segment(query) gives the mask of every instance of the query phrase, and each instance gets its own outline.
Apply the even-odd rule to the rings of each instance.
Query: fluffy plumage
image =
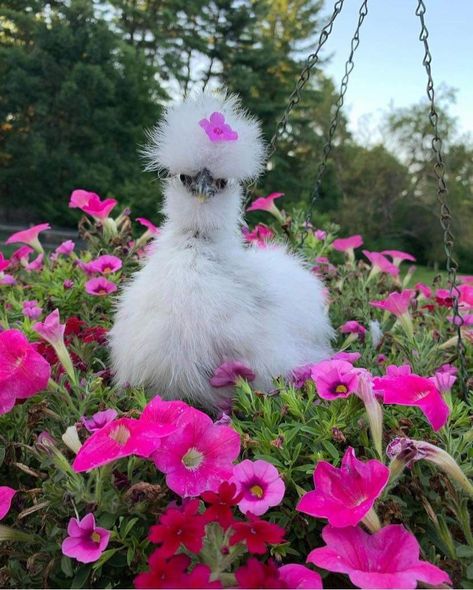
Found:
[[[143,385],[166,398],[190,398],[208,406],[215,406],[232,392],[211,387],[208,381],[216,368],[226,361],[240,361],[252,368],[256,374],[255,387],[262,389],[271,389],[273,376],[286,375],[295,367],[325,358],[329,355],[332,332],[325,308],[322,284],[301,262],[280,246],[259,249],[244,246],[240,229],[242,196],[240,181],[256,176],[262,169],[265,152],[257,122],[240,109],[237,99],[205,94],[168,109],[161,124],[152,132],[150,145],[146,151],[152,168],[168,170],[163,211],[167,219],[147,262],[122,291],[110,340],[113,366],[119,384]],[[216,111],[223,113],[226,121],[240,135],[237,141],[212,143],[197,122]],[[203,201],[190,191],[185,175],[194,177],[205,169],[213,179],[226,179],[226,186]]]

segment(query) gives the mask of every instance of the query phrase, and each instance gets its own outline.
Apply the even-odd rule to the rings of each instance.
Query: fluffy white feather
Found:
[[[239,181],[256,175],[262,168],[264,149],[258,124],[240,109],[236,99],[205,94],[168,109],[163,121],[152,133],[152,141],[147,153],[155,169],[167,168],[171,175],[166,181],[164,210],[166,221],[146,263],[123,290],[110,337],[113,366],[118,383],[145,386],[166,398],[190,398],[208,406],[215,406],[232,392],[211,387],[208,379],[224,361],[242,361],[256,372],[255,387],[262,389],[271,389],[273,376],[286,375],[295,367],[329,357],[332,331],[325,308],[322,283],[280,245],[263,249],[245,247],[240,231],[242,193]],[[200,202],[181,182],[179,174],[195,174],[204,168],[208,169],[214,178],[228,179],[227,186],[205,202]],[[226,120],[239,135],[238,141],[212,143],[197,122],[215,111],[223,112]]]

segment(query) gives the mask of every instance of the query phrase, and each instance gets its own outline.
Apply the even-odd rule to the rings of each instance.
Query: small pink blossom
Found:
[[[42,312],[42,308],[38,306],[38,301],[34,300],[28,300],[23,302],[22,307],[23,314],[27,317],[31,319],[35,319],[39,318]]]
[[[0,486],[0,520],[4,518],[10,510],[11,504],[13,497],[16,493],[16,490],[8,486]]]
[[[108,409],[106,410],[97,412],[89,418],[85,416],[81,416],[81,422],[90,433],[92,433],[102,428],[114,420],[117,416],[116,410],[112,409]]]
[[[327,232],[323,230],[319,229],[318,229],[314,231],[314,235],[316,238],[316,239],[321,241],[326,239],[327,235]]]
[[[6,240],[6,244],[19,243],[23,243],[29,245],[37,251],[41,253],[43,250],[38,237],[40,232],[51,229],[50,223],[44,223],[42,224],[36,225],[26,230],[20,231],[13,234]]]
[[[322,532],[322,537],[327,546],[313,549],[306,560],[321,568],[334,572],[347,574],[354,585],[359,588],[370,589],[398,588],[415,589],[418,581],[438,587],[439,584],[451,583],[448,574],[436,566],[420,560],[420,548],[416,538],[401,525],[388,525],[372,535],[357,527],[337,528],[327,525]]]
[[[2,272],[7,269],[10,264],[10,261],[4,257],[3,253],[0,252],[0,273],[4,273]]]
[[[279,575],[281,579],[287,586],[287,588],[296,589],[307,589],[318,590],[323,588],[321,575],[300,564],[287,564],[279,568]]]
[[[358,336],[361,341],[363,341],[365,337],[366,329],[358,322],[354,320],[345,322],[342,326],[339,327],[340,332],[346,334],[354,334]]]
[[[275,203],[274,205],[274,200],[283,197],[284,193],[277,192],[273,192],[265,197],[260,197],[255,200],[251,204],[247,209],[248,212],[260,210],[269,212],[273,212],[277,209]]]
[[[66,556],[71,557],[82,563],[91,563],[97,561],[108,545],[111,533],[106,529],[96,526],[93,513],[89,513],[81,519],[71,518],[69,522],[67,530],[68,536],[62,543],[62,553]]]
[[[111,255],[102,255],[97,258],[87,263],[83,263],[79,266],[88,274],[92,274],[96,273],[101,274],[108,274],[116,272],[122,268],[122,263],[121,259],[115,256]]]
[[[30,272],[38,272],[42,269],[43,265],[44,254],[40,253],[34,260],[30,262],[25,265],[26,270]]]
[[[9,412],[15,404],[17,399],[23,399],[31,397],[40,391],[46,389],[50,376],[50,365],[35,349],[28,341],[25,335],[20,330],[8,329],[0,332],[0,415]]]
[[[76,189],[71,193],[69,204],[69,208],[78,208],[82,209],[82,207],[88,204],[91,198],[95,196],[95,197],[99,198],[99,196],[95,193],[81,189]]]
[[[384,250],[380,253],[391,257],[394,265],[399,266],[402,261],[409,261],[413,262],[417,259],[412,255],[408,253],[402,251],[396,250]]]
[[[117,291],[117,285],[103,277],[100,277],[91,279],[85,283],[85,289],[88,294],[95,296],[106,296],[112,293]]]
[[[294,387],[298,389],[302,388],[306,382],[311,378],[312,364],[309,364],[298,367],[293,370],[289,376],[289,380],[293,383]]]
[[[13,262],[22,264],[24,267],[26,264],[30,254],[34,252],[33,248],[25,245],[20,247],[14,251],[10,258],[10,262],[13,263]]]
[[[455,325],[459,325],[462,327],[468,327],[473,326],[473,314],[461,314],[461,321],[458,317],[450,316],[447,317],[447,320]]]
[[[473,286],[469,285],[461,285],[457,287],[460,294],[458,300],[459,308],[467,310],[473,310]]]
[[[340,398],[345,398],[356,391],[358,384],[358,372],[349,362],[341,360],[326,360],[318,363],[312,366],[311,372],[311,376],[316,385],[318,395],[323,399],[332,400]]]
[[[65,325],[60,323],[59,309],[56,309],[46,317],[43,322],[38,322],[33,325],[33,330],[54,347],[64,342],[64,337]]]
[[[314,473],[314,479],[315,491],[306,493],[299,502],[297,510],[318,518],[327,518],[330,524],[335,527],[343,527],[355,525],[361,521],[373,507],[375,501],[381,494],[389,480],[389,469],[379,461],[371,460],[364,462],[357,459],[353,448],[349,447],[345,453],[340,468],[333,467],[330,463],[323,461],[317,463]]]
[[[441,394],[445,394],[450,392],[457,378],[456,375],[451,373],[447,371],[442,371],[440,370],[435,372],[434,377],[432,377],[432,381],[435,386],[440,392]]]
[[[233,472],[233,462],[240,453],[240,435],[229,426],[214,425],[210,417],[196,409],[184,416],[177,431],[163,439],[153,456],[157,468],[166,475],[166,483],[170,489],[182,497],[197,496],[206,491],[212,491],[217,492],[221,483],[231,477]]]
[[[424,414],[434,430],[437,431],[446,424],[450,411],[440,392],[430,379],[413,374],[404,374],[392,375],[392,373],[382,377],[376,377],[373,381],[375,391],[383,395],[383,400],[385,404],[413,406],[418,407]]]
[[[427,285],[423,283],[420,282],[415,284],[415,290],[422,294],[424,298],[428,299],[431,298],[432,294],[432,289]]]
[[[63,288],[67,290],[72,288],[74,284],[74,282],[70,279],[65,279],[63,283]]]
[[[386,355],[382,354],[378,354],[376,358],[376,363],[380,365],[386,363],[388,359],[387,359]]]
[[[71,240],[67,240],[63,242],[56,248],[55,253],[58,255],[63,255],[68,256],[73,252],[75,247],[75,243]]]
[[[370,277],[381,272],[389,274],[392,276],[399,276],[399,268],[392,263],[380,253],[363,250],[363,254],[367,257],[370,262],[372,266]]]
[[[213,112],[208,119],[203,119],[199,121],[199,125],[203,128],[211,142],[219,142],[234,141],[238,139],[238,133],[231,128],[229,124],[225,123],[225,118],[223,114],[219,112]]]
[[[226,362],[221,365],[215,370],[213,375],[209,381],[212,386],[217,388],[235,385],[239,378],[242,378],[252,382],[255,378],[255,374],[252,370],[244,364],[238,361],[234,361],[232,362]]]
[[[377,301],[369,301],[370,305],[389,312],[399,318],[404,315],[407,314],[411,303],[415,295],[415,291],[412,289],[406,289],[399,293],[395,292],[390,293],[387,298]]]
[[[261,248],[267,247],[269,241],[274,237],[274,233],[271,229],[266,226],[262,224],[257,224],[251,232],[247,228],[243,227],[242,230],[243,235],[246,242],[254,244]]]
[[[363,245],[363,241],[362,236],[357,234],[346,238],[339,238],[333,241],[332,244],[333,249],[342,252],[353,253],[353,250]]]
[[[331,356],[329,360],[336,361],[346,361],[352,364],[358,361],[361,357],[361,353],[357,352],[353,352],[339,351]]]
[[[158,227],[154,225],[151,221],[146,218],[142,217],[136,218],[136,222],[137,221],[146,228],[149,233],[153,235],[158,235],[160,231]]]
[[[238,505],[240,511],[244,514],[250,512],[257,516],[264,514],[270,507],[279,505],[284,497],[285,491],[285,486],[277,469],[270,463],[264,460],[257,460],[255,461],[245,460],[233,467],[233,475],[230,481],[237,486],[237,494],[244,494]]]
[[[70,208],[78,208],[87,213],[99,221],[103,222],[110,214],[113,208],[117,205],[117,201],[114,199],[106,199],[102,201],[98,195],[94,193],[78,189],[71,194],[69,205]]]
[[[15,285],[16,283],[16,279],[11,275],[1,272],[0,275],[0,285]]]

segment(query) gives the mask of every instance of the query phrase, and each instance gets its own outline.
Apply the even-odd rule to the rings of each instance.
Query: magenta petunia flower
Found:
[[[361,357],[361,353],[357,352],[356,352],[339,351],[331,356],[329,360],[335,360],[346,361],[352,364],[358,361]]]
[[[199,126],[203,128],[211,142],[219,142],[234,141],[238,139],[238,133],[231,128],[229,124],[225,123],[225,118],[223,114],[219,112],[215,112],[210,115],[209,119],[203,119],[199,121]]]
[[[419,559],[420,549],[416,538],[401,525],[389,525],[371,535],[358,527],[337,528],[327,525],[321,533],[326,546],[315,549],[309,554],[307,561],[329,571],[347,574],[354,585],[359,588],[370,589],[398,588],[415,589],[418,581],[437,586],[444,583],[451,583],[448,574],[436,566]]]
[[[434,430],[437,431],[446,424],[450,411],[440,392],[429,378],[424,377],[413,374],[403,374],[395,375],[389,374],[385,376],[374,378],[373,381],[375,391],[383,395],[383,399],[384,403],[389,404],[412,406],[418,407],[424,414]]]
[[[473,285],[460,285],[458,288],[460,295],[458,300],[459,306],[462,310],[473,310]]]
[[[217,492],[221,483],[231,477],[233,472],[233,462],[238,456],[240,449],[240,437],[238,433],[228,426],[214,424],[207,414],[194,410],[181,419],[181,424],[177,431],[162,440],[161,444],[153,456],[156,465],[159,470],[166,474],[166,482],[169,488],[182,497],[197,496],[206,491],[212,491]]]
[[[81,421],[85,428],[91,433],[95,432],[99,430],[114,420],[117,416],[117,411],[113,409],[109,409],[97,412],[89,418],[85,416],[81,416]]]
[[[79,189],[74,191],[71,195],[69,203],[69,208],[78,208],[87,213],[99,221],[103,222],[109,215],[113,208],[117,205],[117,201],[114,199],[106,199],[102,201],[96,193],[86,191]]]
[[[71,194],[69,204],[69,208],[78,208],[82,209],[83,206],[87,205],[92,197],[100,198],[96,193],[88,191],[81,189],[75,189]]]
[[[68,525],[67,532],[69,536],[62,542],[62,551],[63,555],[74,558],[81,563],[91,563],[97,561],[108,545],[111,533],[106,529],[96,526],[94,514],[88,513],[81,519],[71,518]]]
[[[46,389],[50,376],[50,365],[43,356],[39,354],[29,342],[24,334],[18,330],[11,329],[0,332],[0,415],[9,412],[13,407],[17,399],[24,399],[33,396],[40,391]]]
[[[89,274],[99,273],[100,274],[107,274],[116,272],[122,268],[122,263],[121,259],[115,256],[111,255],[102,255],[97,258],[87,263],[82,263],[81,268]]]
[[[362,236],[357,234],[346,238],[339,238],[333,241],[332,244],[333,249],[341,252],[345,252],[353,254],[354,249],[359,247],[363,245],[363,241]]]
[[[44,254],[40,253],[35,259],[25,265],[25,269],[30,272],[38,272],[43,268],[43,264]]]
[[[245,460],[233,467],[233,475],[230,481],[236,484],[238,494],[244,494],[238,504],[239,508],[243,514],[250,512],[257,516],[264,514],[270,507],[279,505],[284,497],[285,491],[285,485],[277,469],[269,462],[262,460],[251,461]]]
[[[399,268],[392,263],[380,253],[363,250],[363,254],[367,257],[371,264],[372,268],[369,276],[371,277],[381,272],[389,274],[392,276],[396,276],[399,275]]]
[[[450,392],[457,378],[456,375],[448,371],[438,370],[431,379],[436,388],[440,391],[441,395]]]
[[[340,332],[346,334],[353,334],[358,336],[361,341],[363,341],[365,336],[366,330],[360,323],[354,320],[346,321],[342,326],[339,327]]]
[[[153,235],[158,235],[160,231],[159,228],[146,218],[142,217],[136,218],[136,222],[137,221],[146,228],[149,233]]]
[[[408,261],[415,262],[416,258],[412,255],[408,253],[402,251],[396,250],[384,250],[380,253],[384,255],[390,256],[395,266],[399,266],[402,261]]]
[[[20,247],[16,250],[13,253],[10,257],[10,263],[18,263],[24,266],[26,265],[30,254],[34,252],[33,248],[25,245]]]
[[[269,228],[263,224],[257,224],[251,232],[247,228],[243,227],[242,230],[245,242],[254,244],[261,248],[265,248],[268,246],[268,242],[274,237],[274,232]]]
[[[247,209],[248,212],[253,211],[260,210],[269,212],[273,213],[277,209],[275,203],[274,205],[274,200],[283,197],[284,193],[277,192],[273,192],[265,197],[260,197],[255,200],[251,204]]]
[[[11,275],[1,272],[0,275],[0,285],[15,285],[16,283],[16,279]]]
[[[17,491],[8,486],[0,486],[0,520],[4,518],[10,510],[11,504],[13,498]]]
[[[162,438],[167,436],[176,430],[176,425],[155,424],[129,418],[120,418],[109,423],[93,433],[83,444],[74,461],[73,467],[76,472],[80,472],[90,470],[118,459],[132,455],[136,455],[147,458],[153,453],[160,444]]]
[[[326,239],[327,235],[327,232],[323,230],[319,229],[318,229],[314,231],[314,235],[316,238],[316,239],[321,241]]]
[[[226,362],[221,365],[215,370],[213,375],[210,380],[210,384],[214,387],[218,388],[233,385],[235,385],[239,378],[242,378],[252,382],[255,378],[255,373],[249,367],[238,361],[231,362]]]
[[[25,300],[22,305],[22,311],[25,316],[31,319],[38,319],[42,312],[42,308],[38,306],[38,301],[34,300]]]
[[[38,237],[40,232],[51,229],[50,223],[42,223],[44,224],[39,224],[29,228],[29,229],[17,232],[13,234],[6,240],[6,244],[19,243],[23,243],[29,245],[41,254],[43,250]]]
[[[3,253],[0,252],[0,273],[4,273],[2,272],[7,269],[10,264],[10,261],[4,257]]]
[[[318,573],[300,564],[287,564],[279,568],[279,575],[282,581],[286,584],[287,588],[296,589],[309,589],[318,590],[323,588],[322,579]]]
[[[299,389],[303,387],[306,382],[311,378],[312,364],[307,364],[293,369],[289,376],[289,379],[295,388]]]
[[[330,524],[335,527],[343,527],[355,525],[361,521],[373,507],[375,501],[381,494],[388,482],[390,473],[388,468],[379,461],[371,460],[364,462],[357,459],[353,448],[349,447],[343,457],[341,467],[337,468],[324,461],[318,462],[314,472],[314,479],[315,491],[309,492],[302,497],[297,506],[297,510],[318,518],[327,518]]]
[[[427,299],[431,298],[432,294],[432,289],[427,285],[423,283],[419,282],[415,284],[415,290],[419,292],[423,297]]]
[[[56,309],[46,317],[43,322],[38,322],[33,325],[33,330],[54,347],[64,343],[64,339],[65,325],[60,323],[59,309]]]
[[[415,296],[415,291],[412,289],[407,289],[400,292],[393,292],[389,294],[387,298],[377,301],[369,301],[370,305],[389,312],[399,318],[408,313],[409,308],[412,301]]]
[[[333,400],[339,398],[344,398],[355,392],[358,385],[358,371],[349,362],[342,360],[327,360],[313,365],[311,371],[311,376],[316,385],[318,394],[322,399]]]
[[[71,254],[74,250],[75,246],[75,243],[71,240],[67,240],[63,242],[55,249],[55,253],[58,255],[63,255],[67,256]]]
[[[117,285],[103,277],[100,277],[91,279],[85,283],[85,289],[88,294],[95,296],[106,296],[112,293],[117,291]]]

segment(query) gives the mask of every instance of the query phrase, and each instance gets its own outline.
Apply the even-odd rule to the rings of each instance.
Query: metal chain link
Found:
[[[354,68],[354,63],[353,58],[360,42],[360,30],[364,20],[368,13],[368,0],[364,0],[360,7],[358,15],[358,23],[351,41],[351,48],[349,56],[345,64],[345,71],[341,81],[339,93],[336,103],[336,108],[330,124],[327,140],[324,146],[322,158],[318,168],[314,188],[311,195],[305,218],[306,223],[303,229],[302,237],[299,246],[303,246],[309,230],[309,225],[311,221],[313,212],[316,202],[320,195],[320,191],[323,177],[327,166],[328,158],[332,150],[335,133],[337,128],[347,89],[350,75]]]
[[[430,105],[429,119],[433,129],[432,148],[435,160],[434,165],[434,171],[437,182],[437,199],[440,205],[440,222],[443,232],[444,248],[447,260],[446,265],[451,296],[453,300],[453,318],[457,333],[458,341],[457,348],[460,367],[460,382],[464,393],[466,394],[466,384],[467,376],[466,369],[465,346],[462,339],[461,328],[464,322],[459,309],[459,298],[461,294],[457,285],[458,263],[453,255],[454,243],[454,237],[451,230],[451,213],[447,201],[448,190],[445,177],[446,169],[442,153],[442,141],[438,133],[438,114],[436,110],[434,85],[431,66],[432,58],[428,41],[429,33],[426,26],[425,19],[426,8],[423,0],[419,0],[415,14],[420,18],[421,30],[418,38],[424,44],[424,54],[423,63],[427,76],[427,83],[426,90]]]
[[[319,53],[332,31],[334,22],[338,15],[341,11],[345,0],[336,0],[334,6],[332,15],[326,25],[322,28],[315,51],[308,56],[294,89],[289,97],[287,106],[283,114],[276,125],[276,129],[272,137],[268,148],[267,157],[268,162],[275,152],[279,140],[286,130],[291,112],[300,102],[303,88],[309,80],[312,71],[319,61]],[[251,197],[251,191],[255,188],[256,180],[247,185],[246,192],[245,207]]]

